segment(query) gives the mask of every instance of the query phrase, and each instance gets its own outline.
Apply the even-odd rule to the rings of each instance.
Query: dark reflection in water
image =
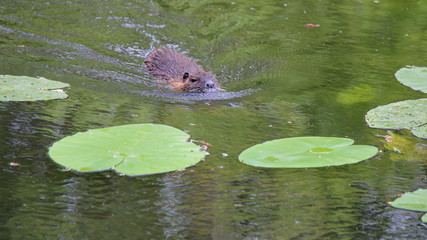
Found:
[[[397,131],[408,147],[401,154],[389,149],[381,136],[386,134],[384,130],[369,129],[364,121],[364,114],[373,107],[401,100],[425,97],[423,93],[413,91],[394,80],[393,72],[405,65],[426,66],[425,18],[427,6],[423,1],[305,1],[289,2],[267,1],[98,1],[19,1],[3,0],[0,9],[0,74],[39,76],[70,83],[69,99],[30,103],[0,102],[0,239],[354,239],[427,239],[427,227],[419,220],[420,213],[395,209],[388,205],[398,194],[425,187],[427,183],[426,142],[404,131]],[[119,176],[113,172],[82,174],[64,170],[48,158],[47,150],[57,140],[80,131],[134,123],[160,123],[176,127],[189,133],[191,137],[211,143],[210,156],[204,161],[184,171],[132,178]],[[274,139],[307,135],[347,137],[355,139],[356,143],[378,146],[383,152],[371,159],[355,165],[314,169],[264,169],[249,167],[238,162],[238,153],[255,144]],[[171,47],[189,56],[215,74],[220,84],[228,91],[205,94],[192,94],[172,92],[151,78],[143,66],[144,57],[158,46]],[[319,28],[305,28],[307,23],[320,24]]]
[[[250,94],[256,91],[248,88],[248,90],[238,91],[240,92],[234,92],[220,91],[208,93],[174,93],[166,92],[168,93],[157,91],[140,91],[134,90],[130,93],[156,98],[162,98],[166,100],[173,101],[188,102],[200,101],[223,100],[227,100],[242,97]]]

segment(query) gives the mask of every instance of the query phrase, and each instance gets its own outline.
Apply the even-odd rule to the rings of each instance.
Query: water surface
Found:
[[[68,99],[39,102],[0,102],[0,183],[0,239],[341,239],[427,239],[427,226],[419,220],[420,213],[391,208],[386,202],[394,200],[398,194],[427,186],[427,143],[405,131],[398,132],[414,146],[408,153],[399,154],[384,147],[384,130],[370,129],[364,121],[364,114],[373,107],[402,100],[422,98],[426,96],[397,83],[392,74],[405,65],[427,66],[426,29],[427,4],[423,1],[345,1],[319,0],[286,2],[280,1],[221,1],[217,0],[131,1],[46,1],[2,0],[0,7],[0,74],[41,76],[71,84]],[[194,138],[211,143],[210,156],[203,162],[185,171],[131,178],[108,172],[84,174],[65,171],[47,157],[47,150],[55,141],[79,131],[135,123],[153,123],[166,124],[188,132]],[[353,165],[313,169],[264,169],[247,166],[238,162],[237,155],[248,147],[268,140],[309,135],[353,138],[357,143],[377,146],[382,152],[372,159]],[[186,54],[217,76],[219,82],[227,91],[212,95],[175,93],[149,76],[143,65],[144,57],[155,47],[166,46]],[[303,27],[308,23],[321,25],[316,28]],[[17,162],[20,166],[10,166],[9,162]]]

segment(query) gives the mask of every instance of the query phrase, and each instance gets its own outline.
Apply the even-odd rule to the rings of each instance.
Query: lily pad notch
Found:
[[[201,151],[201,147],[189,141],[190,136],[186,133],[178,129],[169,126],[156,124],[131,124],[120,126],[91,130],[66,137],[53,144],[49,150],[48,154],[55,162],[67,168],[80,172],[90,172],[112,170],[130,176],[135,176],[169,172],[186,168],[194,165],[200,161],[205,157],[205,152]]]
[[[313,137],[299,137],[278,139],[253,146],[243,151],[239,156],[239,161],[245,164],[257,167],[276,168],[309,168],[333,166],[356,163],[370,158],[376,155],[378,151],[377,147],[364,145],[352,145],[354,140],[347,138],[323,137]]]
[[[40,100],[63,99],[69,96],[61,89],[71,86],[69,84],[51,80],[41,77],[36,78],[32,77],[24,76],[0,75],[0,101],[36,101]]]

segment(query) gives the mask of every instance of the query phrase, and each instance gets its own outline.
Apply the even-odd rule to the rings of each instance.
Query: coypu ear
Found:
[[[189,73],[187,72],[185,72],[183,76],[183,80],[185,81],[189,76]]]

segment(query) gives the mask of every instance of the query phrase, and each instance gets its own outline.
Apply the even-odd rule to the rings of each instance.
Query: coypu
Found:
[[[207,72],[188,57],[171,49],[165,48],[157,48],[149,54],[144,62],[151,75],[164,80],[173,87],[173,90],[187,92],[210,92],[219,89],[219,85],[211,72]]]

